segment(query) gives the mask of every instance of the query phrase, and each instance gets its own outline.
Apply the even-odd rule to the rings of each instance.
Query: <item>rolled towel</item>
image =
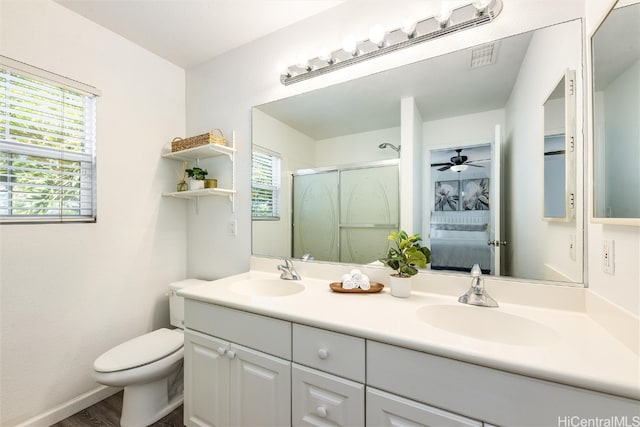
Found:
[[[354,289],[358,287],[356,282],[355,280],[350,278],[350,279],[343,281],[342,284],[343,289]]]
[[[365,290],[369,290],[370,288],[370,281],[367,275],[364,274],[363,273],[360,281],[359,284],[360,289]]]

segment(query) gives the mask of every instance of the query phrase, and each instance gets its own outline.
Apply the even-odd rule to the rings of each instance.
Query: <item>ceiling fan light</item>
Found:
[[[468,169],[468,165],[464,164],[460,164],[462,165],[452,165],[450,169],[455,172],[462,172]]]

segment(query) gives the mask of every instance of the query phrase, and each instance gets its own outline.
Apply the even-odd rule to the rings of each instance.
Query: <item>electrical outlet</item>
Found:
[[[604,240],[603,243],[602,253],[602,257],[603,271],[608,274],[614,275],[615,268],[615,251],[614,240]]]
[[[237,234],[237,220],[233,219],[229,221],[228,226],[228,231],[231,236],[236,236]]]

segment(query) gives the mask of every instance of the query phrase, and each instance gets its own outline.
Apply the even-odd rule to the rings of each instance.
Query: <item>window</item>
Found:
[[[0,222],[56,222],[79,221],[91,222],[96,220],[95,185],[95,122],[96,94],[77,89],[73,85],[60,83],[64,78],[54,75],[56,80],[44,78],[47,72],[1,57],[0,68]],[[32,74],[22,69],[37,71]]]
[[[280,167],[281,159],[277,154],[268,152],[262,149],[252,151],[252,219],[279,219],[280,215]]]

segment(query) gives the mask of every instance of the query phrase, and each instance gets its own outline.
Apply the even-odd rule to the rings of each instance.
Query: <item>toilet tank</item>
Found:
[[[170,324],[181,329],[184,329],[184,298],[175,294],[181,289],[191,286],[207,283],[207,281],[195,279],[189,279],[180,281],[169,283],[169,300],[170,320]]]

